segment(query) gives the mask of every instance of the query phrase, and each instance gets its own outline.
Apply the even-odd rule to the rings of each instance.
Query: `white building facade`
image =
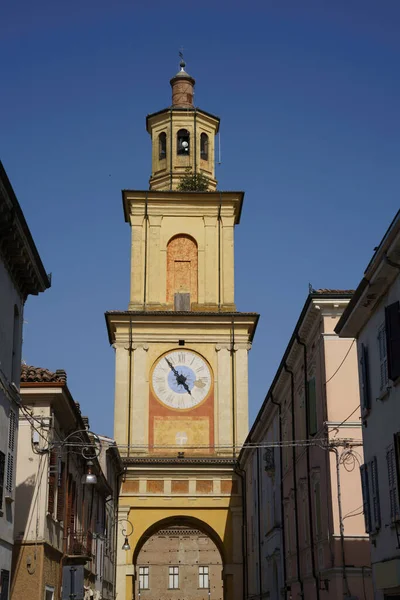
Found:
[[[399,493],[400,441],[400,210],[385,235],[368,266],[351,302],[335,329],[341,337],[357,337],[364,451],[364,463],[361,467],[365,524],[366,530],[370,537],[375,598],[379,600],[400,598],[400,516]]]
[[[281,498],[281,451],[276,442],[280,439],[279,407],[273,404],[270,396],[260,412],[261,419],[257,419],[247,439],[247,444],[240,454],[240,466],[244,476],[245,485],[246,565],[245,564],[247,599],[271,598],[269,600],[280,600],[285,583]]]
[[[51,285],[37,251],[17,199],[3,167],[0,161],[0,346],[0,596],[2,600],[8,600],[11,576],[12,553],[15,506],[15,477],[18,430],[19,383],[20,377],[22,338],[23,308],[28,295],[42,292]]]

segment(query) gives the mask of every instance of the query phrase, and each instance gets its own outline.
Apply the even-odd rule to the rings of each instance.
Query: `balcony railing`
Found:
[[[91,531],[85,531],[68,531],[66,538],[66,554],[70,556],[81,557],[85,557],[88,561],[92,556],[92,545],[93,535]]]

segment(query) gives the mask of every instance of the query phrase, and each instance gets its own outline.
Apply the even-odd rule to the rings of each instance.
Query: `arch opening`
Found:
[[[205,133],[201,133],[200,140],[200,155],[201,159],[208,161],[209,148],[209,144],[208,135]]]
[[[190,310],[192,303],[198,302],[198,249],[196,241],[191,236],[184,234],[180,234],[170,239],[167,246],[167,303],[174,303],[175,310]]]
[[[180,129],[177,133],[177,154],[180,155],[190,155],[190,134],[188,130],[184,129]]]
[[[214,530],[204,522],[192,517],[177,516],[161,520],[144,532],[137,545],[133,557],[135,572],[134,598],[156,598],[160,600],[169,600],[173,598],[184,598],[190,600],[203,600],[209,592],[212,598],[216,600],[223,600],[223,582],[222,575],[224,562],[222,541]]]
[[[159,141],[159,160],[162,160],[166,158],[167,146],[167,137],[165,132],[161,132],[158,139]]]

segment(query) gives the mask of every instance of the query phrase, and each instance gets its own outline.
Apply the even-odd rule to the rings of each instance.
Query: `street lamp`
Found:
[[[125,539],[122,548],[122,550],[126,551],[130,551],[131,548],[129,542],[128,538],[132,535],[134,529],[132,523],[126,519],[118,519],[118,523],[124,522],[128,524],[130,528],[129,534],[125,528],[122,528],[121,532]]]

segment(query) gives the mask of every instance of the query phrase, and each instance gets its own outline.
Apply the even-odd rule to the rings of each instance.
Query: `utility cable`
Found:
[[[344,363],[350,352],[356,340],[354,338],[349,348],[342,361],[336,370],[333,374],[324,384],[325,385],[331,381],[338,372]]]

